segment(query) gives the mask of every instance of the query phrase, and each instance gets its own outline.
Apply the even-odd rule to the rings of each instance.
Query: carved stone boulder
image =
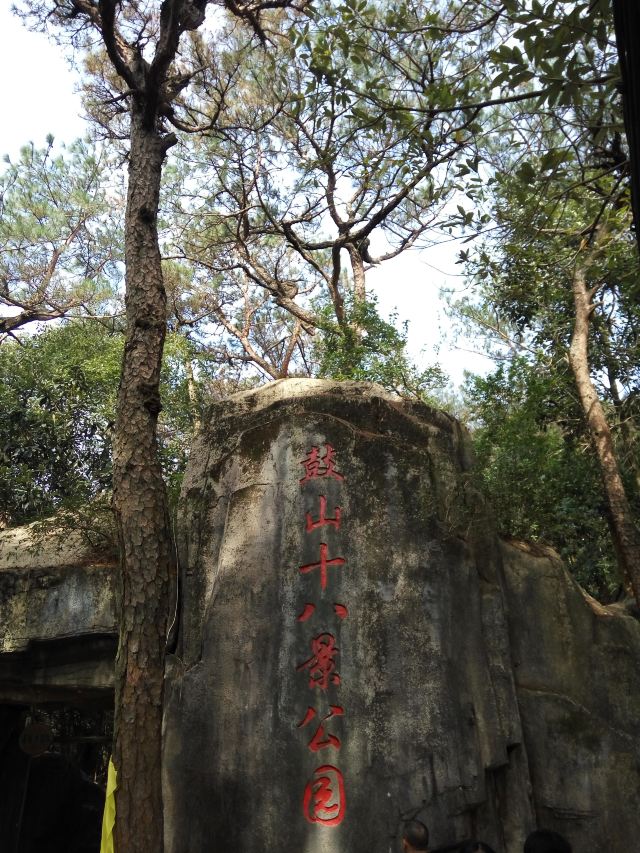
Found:
[[[168,670],[165,729],[165,795],[168,851],[355,853],[396,850],[401,819],[416,816],[430,826],[434,844],[480,835],[499,851],[521,849],[525,833],[533,824],[526,756],[512,670],[498,546],[482,504],[470,484],[467,438],[455,420],[422,404],[404,402],[374,385],[289,379],[233,398],[212,408],[209,424],[195,444],[183,489],[180,534],[181,587],[178,644]]]
[[[475,491],[466,435],[456,421],[423,405],[402,401],[374,385],[287,379],[214,405],[207,426],[195,443],[184,485],[179,526],[180,586],[167,666],[163,764],[167,853],[389,853],[397,850],[402,819],[416,816],[430,827],[433,848],[472,837],[484,839],[499,853],[522,853],[523,838],[535,827],[555,828],[570,840],[574,849],[629,853],[640,834],[640,626],[634,606],[600,605],[580,589],[551,550],[495,539],[489,514]],[[50,707],[111,706],[116,638],[116,563],[105,547],[90,544],[80,530],[48,535],[31,526],[0,532],[0,717],[32,704]],[[4,795],[16,787],[9,773]]]

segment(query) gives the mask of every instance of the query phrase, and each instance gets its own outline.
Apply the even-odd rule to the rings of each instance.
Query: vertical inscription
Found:
[[[345,716],[344,708],[327,695],[339,689],[341,678],[338,670],[340,651],[331,625],[313,625],[323,630],[309,637],[309,656],[295,666],[297,673],[306,673],[308,690],[313,691],[313,705],[309,705],[296,728],[311,736],[306,745],[311,754],[331,750],[338,755],[343,742],[333,729],[336,718]],[[335,764],[325,764],[315,768],[304,790],[302,802],[303,815],[309,823],[335,827],[344,819],[346,804],[343,774]],[[318,540],[317,560],[298,567],[299,576],[305,576],[308,599],[296,617],[297,623],[305,623],[315,618],[319,602],[324,595],[331,596],[331,582],[336,573],[346,570],[346,559],[338,554],[329,552],[329,545]],[[304,475],[299,481],[302,490],[309,481],[325,478],[343,482],[345,477],[337,469],[336,450],[328,442],[323,448],[312,446],[300,464],[304,467]],[[342,508],[338,506],[327,507],[327,495],[319,495],[318,506],[303,514],[305,536],[315,538],[326,526],[339,532],[342,522]],[[344,603],[332,602],[333,619],[342,620],[348,617],[349,611]]]

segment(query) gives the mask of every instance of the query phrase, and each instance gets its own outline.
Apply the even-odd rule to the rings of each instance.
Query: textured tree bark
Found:
[[[366,289],[364,263],[362,258],[357,248],[351,244],[348,244],[347,247],[351,263],[354,287],[354,297],[357,302],[363,302],[366,298]]]
[[[164,663],[170,580],[175,570],[165,487],[157,451],[157,420],[160,410],[159,379],[166,324],[166,302],[157,232],[157,216],[162,166],[166,152],[176,137],[162,136],[147,127],[139,107],[133,107],[125,235],[127,334],[119,392],[114,447],[114,506],[118,522],[122,563],[119,649],[116,664],[116,711],[114,741],[114,763],[118,772],[115,837],[116,853],[163,853],[163,832],[161,778],[161,733]]]
[[[631,583],[636,601],[640,607],[640,533],[635,525],[618,466],[610,430],[603,407],[599,399],[589,372],[588,345],[590,319],[594,309],[592,298],[593,294],[588,288],[584,269],[576,267],[573,276],[572,285],[575,313],[575,319],[569,357],[583,411],[587,420],[591,438],[599,463],[609,510],[609,521],[619,566],[624,579]]]

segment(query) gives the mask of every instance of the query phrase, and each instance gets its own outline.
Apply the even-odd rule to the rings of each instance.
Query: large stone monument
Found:
[[[211,410],[210,423],[195,445],[184,485],[180,526],[181,587],[179,641],[167,677],[165,774],[168,853],[215,850],[225,853],[381,853],[397,849],[400,821],[416,815],[430,826],[436,843],[481,835],[499,851],[520,851],[525,832],[534,824],[527,763],[511,664],[499,551],[483,508],[471,485],[466,437],[455,420],[423,405],[403,402],[372,385],[293,379],[237,396]]]

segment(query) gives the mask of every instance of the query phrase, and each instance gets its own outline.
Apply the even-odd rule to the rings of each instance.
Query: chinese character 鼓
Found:
[[[306,819],[311,823],[318,823],[328,826],[336,826],[341,823],[344,817],[346,805],[343,776],[339,769],[330,765],[323,765],[315,770],[313,777],[306,785],[303,800],[303,812]]]
[[[305,565],[299,568],[300,573],[306,574],[316,569],[320,569],[320,582],[322,591],[326,589],[328,572],[326,567],[343,565],[346,561],[345,559],[340,557],[329,560],[327,558],[328,545],[324,543],[320,543],[320,557],[319,562]]]
[[[340,706],[330,705],[329,713],[322,719],[308,745],[309,749],[314,753],[324,748],[333,747],[340,750],[341,744],[340,739],[336,736],[331,734],[325,735],[324,723],[333,716],[344,716],[344,709]],[[316,713],[314,708],[309,707],[303,720],[298,724],[298,728],[304,728],[315,717]]]
[[[335,658],[339,651],[335,644],[335,637],[328,633],[323,633],[312,639],[311,644],[312,656],[306,661],[296,667],[296,672],[305,669],[309,669],[309,688],[317,687],[326,691],[330,683],[336,685],[340,684],[340,676],[335,671],[336,667]]]
[[[328,442],[325,446],[325,454],[321,459],[318,446],[312,446],[307,458],[300,463],[305,467],[305,476],[298,481],[302,484],[310,480],[323,477],[331,477],[340,481],[344,480],[344,476],[335,469],[335,450]]]
[[[320,497],[320,513],[319,518],[316,522],[312,518],[311,513],[306,513],[306,532],[310,532],[318,528],[325,526],[330,525],[338,529],[340,528],[341,514],[341,507],[336,507],[334,519],[326,517],[326,497],[322,495]]]

